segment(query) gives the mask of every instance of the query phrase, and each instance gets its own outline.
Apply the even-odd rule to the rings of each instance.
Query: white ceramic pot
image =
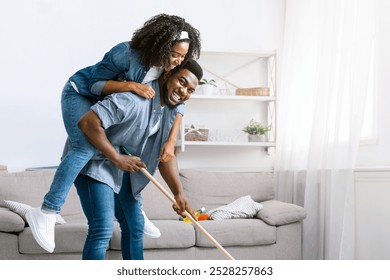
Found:
[[[248,142],[267,142],[267,135],[263,135],[265,134],[261,135],[248,135]]]
[[[260,142],[260,135],[248,135],[248,142]]]
[[[260,141],[263,142],[268,142],[268,138],[267,135],[263,134],[261,135],[260,136]]]
[[[207,84],[205,84],[201,86],[202,88],[203,95],[213,95],[214,93],[215,86]]]

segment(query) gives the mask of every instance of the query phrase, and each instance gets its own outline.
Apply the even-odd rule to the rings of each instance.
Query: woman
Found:
[[[59,213],[72,184],[82,169],[95,153],[95,148],[91,145],[77,126],[77,122],[90,108],[94,104],[105,96],[114,93],[131,91],[146,98],[153,98],[155,93],[152,87],[144,84],[157,79],[165,72],[168,72],[188,58],[199,58],[201,45],[199,31],[194,28],[181,17],[161,14],[151,18],[139,29],[134,33],[130,42],[124,42],[117,45],[107,52],[101,61],[94,65],[80,70],[70,77],[63,90],[61,101],[63,119],[68,136],[68,145],[71,150],[63,157],[55,175],[49,191],[44,197],[42,206],[31,210],[26,216],[34,237],[40,246],[49,252],[53,252],[55,247],[54,236],[55,214]],[[166,161],[172,158],[175,142],[182,115],[178,113],[168,139],[161,150],[160,161]],[[117,159],[115,163],[119,168],[124,169],[128,168],[127,157],[123,156]]]

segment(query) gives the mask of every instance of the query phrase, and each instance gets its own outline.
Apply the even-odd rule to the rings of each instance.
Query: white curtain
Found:
[[[372,83],[375,32],[374,17],[374,0],[286,0],[286,10],[285,33],[280,67],[281,71],[278,95],[276,166],[277,195],[279,199],[304,206],[308,215],[303,224],[303,259],[354,259],[355,236],[354,183],[353,172],[359,144],[367,93]]]

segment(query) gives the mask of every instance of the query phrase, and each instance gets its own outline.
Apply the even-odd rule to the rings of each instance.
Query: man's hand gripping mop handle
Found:
[[[198,222],[198,221],[193,218],[187,210],[185,210],[185,214],[198,229],[204,234],[205,234],[208,239],[230,260],[234,260],[234,258],[216,241]],[[162,192],[173,204],[177,204],[174,198],[165,188],[161,186],[157,180],[144,168],[141,168],[141,172]],[[124,154],[131,155],[127,149],[125,147],[121,146],[121,150]]]

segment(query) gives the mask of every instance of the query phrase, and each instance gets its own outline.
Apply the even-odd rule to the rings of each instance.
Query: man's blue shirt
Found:
[[[155,98],[151,99],[146,99],[130,92],[119,93],[108,96],[102,101],[100,101],[90,108],[100,117],[104,129],[109,140],[118,151],[120,146],[124,146],[132,155],[140,157],[147,166],[148,171],[153,174],[158,166],[160,153],[162,146],[166,141],[174,121],[177,113],[183,111],[184,103],[174,107],[166,106],[163,109],[160,104],[160,92],[157,80],[150,83],[156,92]],[[98,152],[80,173],[87,175],[112,187],[115,192],[119,192],[122,184],[123,171],[118,168],[100,152]],[[141,172],[130,173],[130,180],[134,196],[137,197],[149,181]],[[160,128],[155,134],[150,135],[151,130],[160,120]]]

